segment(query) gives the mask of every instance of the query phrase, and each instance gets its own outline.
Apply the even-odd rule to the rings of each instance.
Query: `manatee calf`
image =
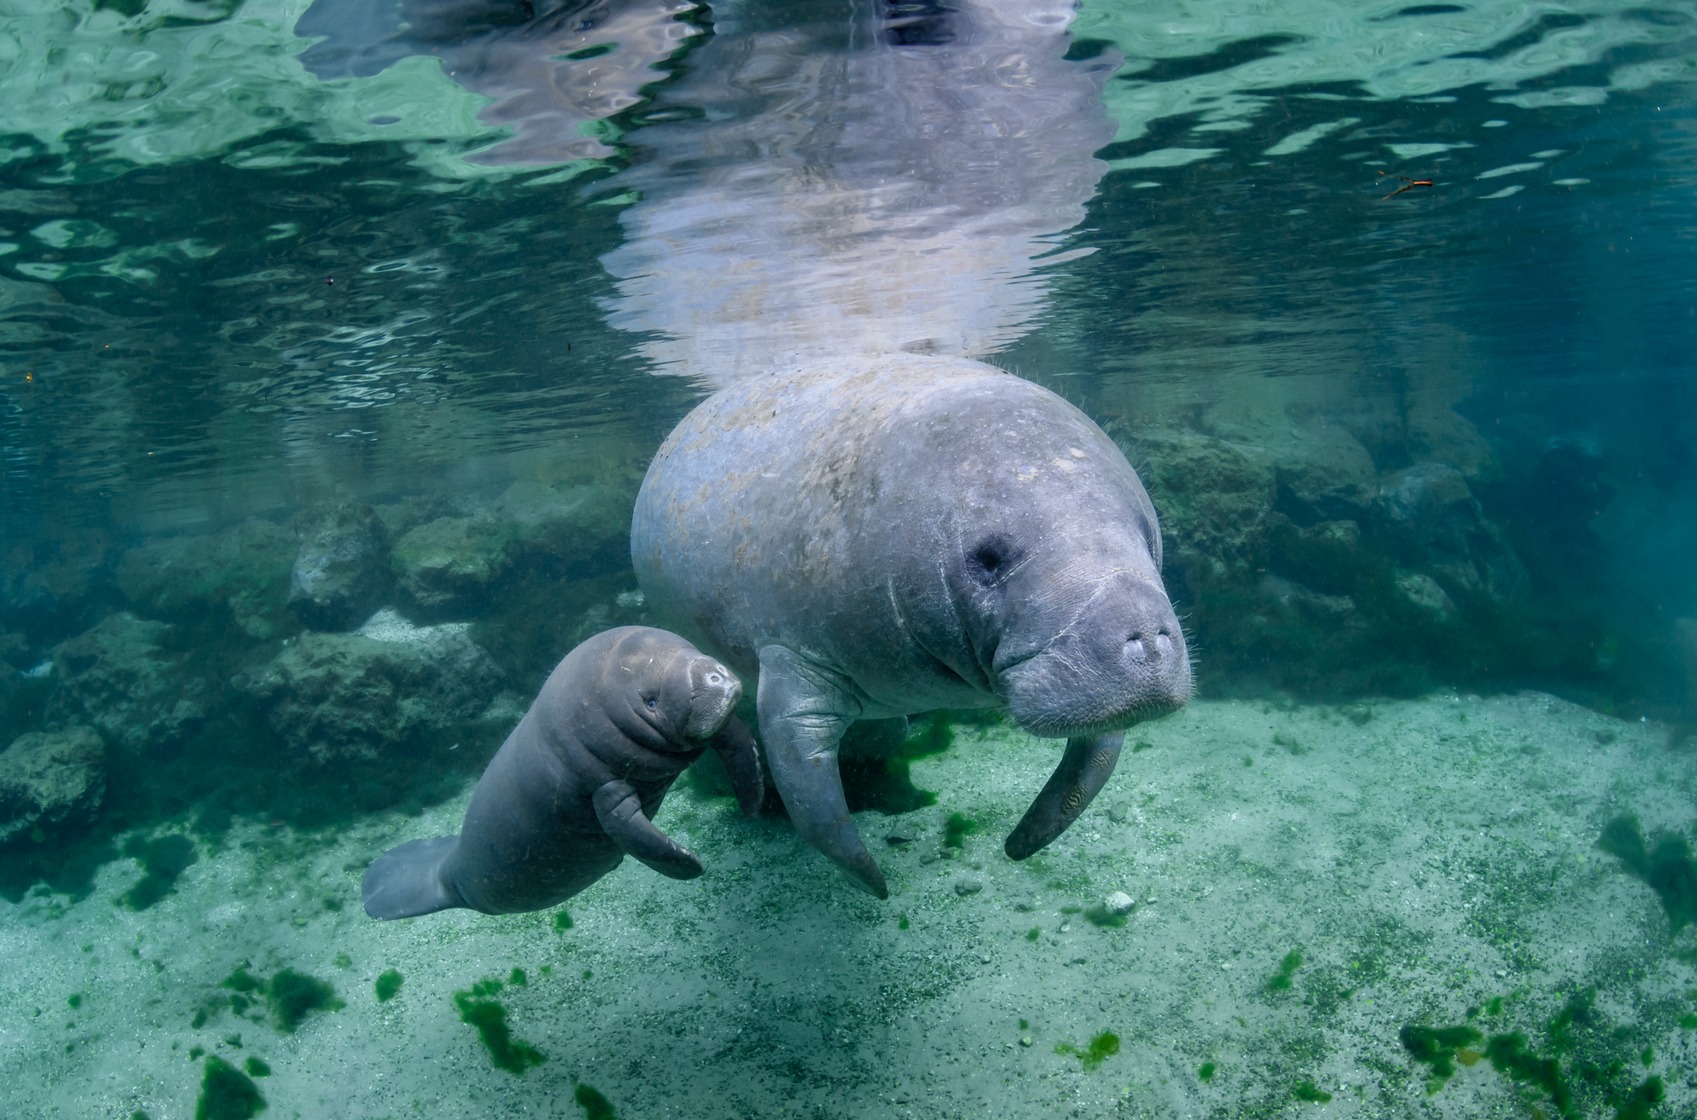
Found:
[[[837,742],[855,719],[901,716],[931,709],[1005,706],[1022,729],[1069,740],[1059,766],[1004,845],[1010,858],[1024,859],[1063,832],[1102,787],[1116,763],[1126,726],[1180,708],[1193,687],[1184,639],[1160,578],[1161,546],[1156,514],[1142,484],[1116,445],[1081,412],[1043,388],[974,360],[897,356],[836,360],[792,374],[756,377],[720,390],[697,406],[667,438],[651,464],[636,502],[631,540],[636,575],[656,613],[744,674],[758,671],[757,708],[766,764],[799,832],[877,897],[887,896],[884,880],[848,815],[837,764]]]
[[[582,890],[616,867],[627,853],[671,878],[695,878],[704,870],[697,857],[651,823],[674,779],[706,749],[712,747],[726,765],[744,813],[757,813],[764,791],[756,748],[748,729],[731,714],[743,691],[732,672],[673,633],[645,627],[624,627],[603,632],[573,649],[552,672],[530,709],[501,746],[474,789],[460,835],[411,841],[385,853],[366,872],[362,885],[363,907],[372,918],[403,918],[461,906],[490,914],[529,911],[553,906]]]

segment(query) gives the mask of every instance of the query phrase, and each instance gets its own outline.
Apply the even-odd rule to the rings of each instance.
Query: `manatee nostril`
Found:
[[[1128,653],[1134,659],[1141,660],[1147,657],[1148,651],[1145,641],[1140,633],[1135,633],[1128,638],[1126,645]]]

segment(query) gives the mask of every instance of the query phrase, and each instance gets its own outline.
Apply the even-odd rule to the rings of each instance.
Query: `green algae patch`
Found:
[[[527,1043],[514,1038],[506,1021],[506,1009],[494,996],[502,989],[501,981],[485,980],[477,983],[469,990],[454,993],[452,998],[462,1020],[476,1029],[496,1068],[520,1075],[527,1069],[546,1060],[546,1056]]]
[[[396,970],[390,969],[385,971],[376,978],[374,985],[376,997],[379,1002],[386,1002],[394,997],[399,991],[403,982],[402,974]]]
[[[1198,1070],[1198,1079],[1205,1083],[1211,1082],[1217,1071],[1217,1063],[1210,1061],[1202,1063]]]
[[[174,834],[145,841],[136,836],[125,843],[122,853],[141,862],[144,876],[118,899],[126,908],[136,911],[146,910],[174,891],[176,881],[184,871],[198,860],[198,852],[193,841],[186,836]]]
[[[1321,1089],[1311,1080],[1304,1080],[1297,1083],[1293,1091],[1294,1096],[1301,1101],[1313,1103],[1328,1103],[1333,1099],[1330,1093]]]
[[[573,925],[573,921],[568,911],[562,908],[554,914],[552,923],[555,930],[563,932],[571,929]]]
[[[337,1010],[345,1006],[330,984],[290,968],[284,968],[273,976],[266,988],[266,996],[279,1028],[288,1033],[294,1032],[307,1016],[313,1012]]]
[[[1616,1111],[1615,1120],[1650,1120],[1654,1105],[1661,1102],[1665,1096],[1665,1088],[1662,1078],[1652,1075],[1634,1089]]]
[[[200,1096],[196,1105],[195,1120],[249,1120],[268,1107],[253,1080],[243,1072],[214,1054],[206,1059]]]
[[[1455,1072],[1455,1064],[1459,1055],[1465,1065],[1477,1060],[1477,1049],[1484,1041],[1482,1033],[1467,1025],[1438,1028],[1409,1024],[1400,1029],[1399,1037],[1405,1050],[1416,1060],[1428,1065],[1433,1073],[1427,1084],[1427,1093],[1435,1093]]]
[[[1697,863],[1685,838],[1673,833],[1659,834],[1653,847],[1649,845],[1636,815],[1626,814],[1610,820],[1597,840],[1597,847],[1619,858],[1628,871],[1645,882],[1655,891],[1670,922],[1671,932],[1676,934],[1697,919]]]
[[[1303,954],[1298,950],[1292,950],[1285,955],[1278,970],[1266,983],[1266,990],[1270,992],[1287,991],[1291,989],[1294,975],[1304,962]]]
[[[967,837],[980,831],[981,826],[979,821],[954,811],[945,819],[943,842],[944,847],[962,848]]]
[[[589,1085],[579,1082],[574,1085],[574,1100],[583,1111],[587,1120],[616,1120],[616,1112],[607,1097]]]
[[[260,1077],[269,1076],[272,1071],[270,1065],[262,1059],[256,1056],[249,1056],[244,1063],[244,1067],[248,1075],[252,1077]]]
[[[1055,1053],[1071,1055],[1079,1058],[1085,1071],[1095,1070],[1105,1058],[1118,1054],[1120,1047],[1120,1040],[1118,1035],[1110,1031],[1103,1031],[1094,1037],[1086,1048],[1080,1048],[1065,1042],[1056,1044]]]

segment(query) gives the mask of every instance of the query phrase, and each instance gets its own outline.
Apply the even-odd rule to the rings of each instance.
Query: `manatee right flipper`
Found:
[[[711,742],[711,746],[727,773],[743,814],[751,819],[759,813],[765,795],[765,784],[756,743],[750,729],[733,715],[722,730]]]
[[[880,899],[889,897],[883,873],[867,849],[849,813],[838,764],[837,748],[842,736],[863,708],[848,684],[813,666],[788,648],[772,645],[759,650],[760,675],[757,690],[757,703],[768,765],[791,819],[801,837],[843,869],[858,885]]]
[[[459,837],[452,835],[411,841],[386,852],[369,867],[362,880],[362,906],[369,916],[380,919],[397,919],[468,906],[457,890],[441,873],[441,868],[454,851]]]
[[[1070,826],[1103,788],[1114,769],[1122,750],[1124,731],[1116,731],[1094,736],[1076,736],[1068,739],[1062,760],[1005,843],[1004,851],[1012,860],[1023,860],[1046,846]]]
[[[602,785],[593,793],[592,802],[596,817],[605,833],[625,852],[662,874],[675,879],[690,879],[700,876],[704,869],[698,857],[656,827],[643,812],[641,797],[632,785],[622,780],[613,780]]]

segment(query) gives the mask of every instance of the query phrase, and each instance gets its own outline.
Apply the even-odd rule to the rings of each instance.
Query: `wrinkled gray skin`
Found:
[[[361,884],[364,909],[372,918],[404,918],[459,907],[495,914],[537,910],[556,905],[615,869],[626,853],[673,879],[694,878],[704,870],[697,856],[657,829],[651,821],[675,778],[709,746],[723,759],[745,814],[757,813],[764,790],[755,744],[747,728],[731,714],[742,693],[741,683],[727,668],[674,634],[644,626],[606,630],[575,648],[550,675],[535,702],[496,754],[475,787],[460,834],[413,841],[391,850],[372,863]]]
[[[1161,546],[1155,511],[1138,477],[1113,442],[1084,415],[1046,389],[972,360],[900,356],[845,360],[724,388],[687,415],[656,453],[636,502],[631,540],[636,573],[654,611],[745,675],[759,671],[757,703],[763,749],[775,783],[800,833],[874,895],[887,896],[885,881],[848,814],[837,766],[837,745],[852,722],[947,708],[1005,706],[1022,729],[1068,740],[1061,764],[1005,844],[1009,857],[1024,859],[1063,832],[1104,785],[1117,759],[1125,727],[1184,705],[1193,688],[1184,639],[1160,578]]]

